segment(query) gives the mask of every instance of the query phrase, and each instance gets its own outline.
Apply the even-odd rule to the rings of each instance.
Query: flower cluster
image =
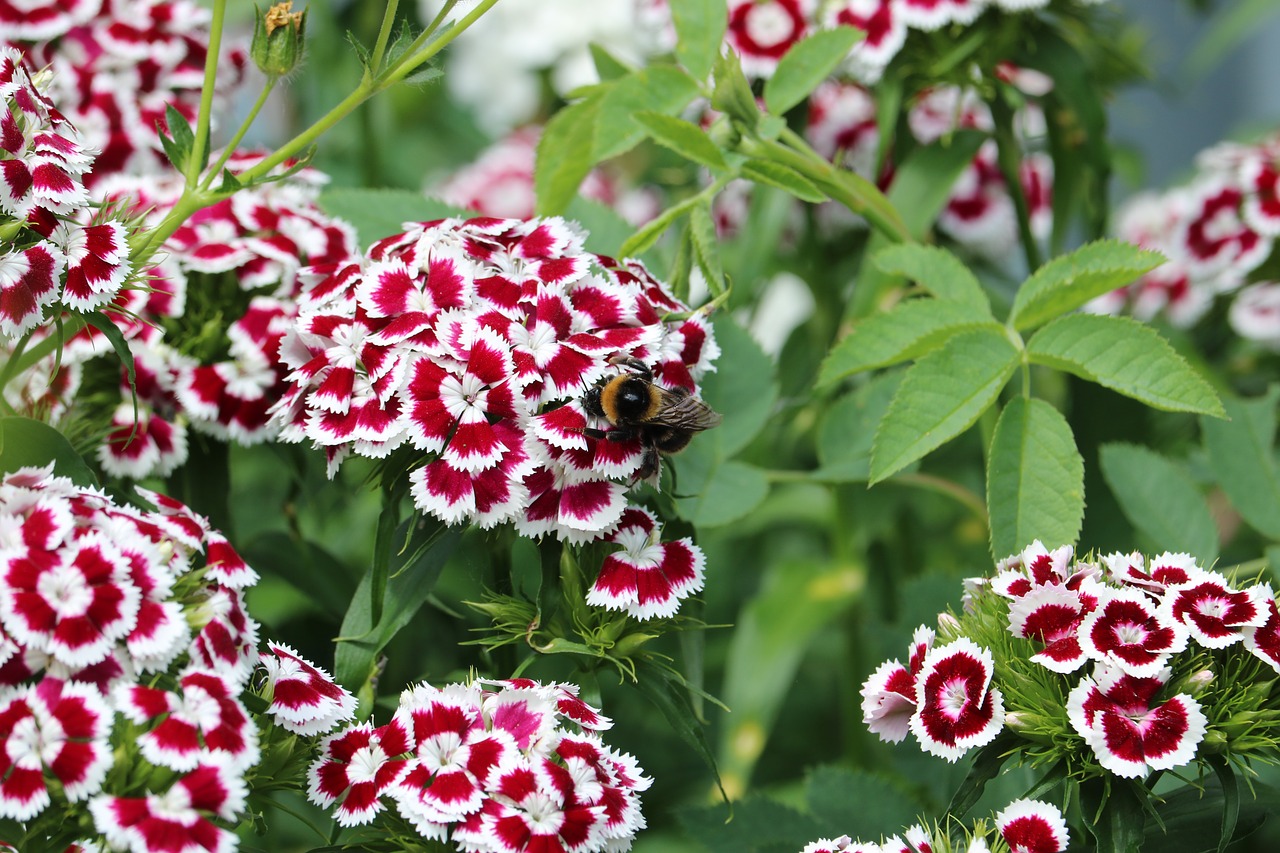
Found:
[[[448,203],[485,216],[501,218],[526,219],[535,216],[534,172],[537,144],[542,131],[541,126],[527,125],[501,139],[485,150],[472,162],[456,170],[440,186],[427,190]],[[654,193],[640,188],[625,188],[613,174],[597,167],[587,175],[579,191],[581,196],[613,208],[631,224],[638,226],[660,213],[660,202]]]
[[[638,795],[651,785],[631,756],[608,748],[596,733],[613,724],[578,697],[574,686],[521,680],[451,684],[439,689],[424,683],[404,691],[392,720],[381,726],[360,723],[328,736],[309,772],[309,798],[318,805],[331,808],[338,823],[347,826],[369,823],[391,804],[424,838],[455,843],[458,850],[509,853],[539,850],[598,851],[628,849],[636,832],[645,826]]]
[[[1191,763],[1206,739],[1220,747],[1241,733],[1233,722],[1242,712],[1256,721],[1275,717],[1274,711],[1261,715],[1248,684],[1280,673],[1280,618],[1271,589],[1262,583],[1238,588],[1221,574],[1199,567],[1190,555],[1165,553],[1149,560],[1137,553],[1106,555],[1095,561],[1075,559],[1070,545],[1051,551],[1038,542],[1001,563],[994,577],[972,579],[963,616],[939,620],[955,638],[949,645],[927,652],[934,632],[919,628],[910,667],[885,663],[863,686],[864,720],[884,740],[901,741],[908,726],[928,752],[953,759],[981,676],[990,678],[992,655],[967,637],[978,637],[995,652],[994,665],[1008,705],[1004,723],[1033,742],[1025,748],[1034,751],[1053,738],[1078,738],[1092,750],[1092,764],[1120,777],[1133,778]],[[943,654],[955,673],[940,679],[941,691],[930,695],[928,678]],[[1226,669],[1233,683],[1207,693],[1203,688]],[[930,710],[940,725],[928,727]]]
[[[1143,193],[1130,200],[1117,215],[1117,236],[1163,254],[1168,260],[1132,285],[1095,300],[1090,309],[1107,313],[1128,312],[1145,321],[1161,315],[1177,327],[1191,327],[1207,313],[1219,294],[1234,294],[1227,317],[1238,336],[1280,350],[1280,286],[1262,269],[1273,250],[1275,237],[1280,234],[1280,138],[1272,137],[1254,144],[1223,143],[1200,153],[1196,161],[1196,174],[1189,183],[1162,193]]]
[[[957,180],[937,221],[937,229],[969,251],[994,259],[1004,259],[1016,245],[1019,236],[1015,204],[997,161],[997,143],[988,138]],[[894,168],[890,161],[876,167],[880,141],[875,100],[868,89],[856,83],[829,80],[819,85],[810,99],[806,136],[815,150],[887,189],[893,180]],[[1020,190],[1027,203],[1032,236],[1044,240],[1052,228],[1053,163],[1044,148],[1046,132],[1044,114],[1034,98],[1046,94],[1053,81],[1033,71],[1008,69],[1007,78],[1027,96],[1026,104],[1014,115],[1015,135],[1023,151],[1020,161]],[[995,127],[991,112],[973,91],[944,85],[924,92],[908,107],[907,124],[915,141],[924,146],[963,128],[991,132]],[[844,209],[830,203],[827,220],[850,217]]]
[[[298,272],[304,265],[335,263],[356,256],[354,231],[348,224],[322,213],[315,202],[327,177],[313,169],[302,169],[286,178],[246,189],[189,217],[163,246],[163,259],[148,270],[148,289],[121,291],[103,310],[129,343],[135,369],[134,387],[123,369],[116,373],[115,388],[80,387],[83,366],[92,359],[115,356],[103,332],[90,326],[73,337],[59,359],[64,382],[23,398],[10,389],[11,404],[23,411],[41,407],[55,417],[73,405],[78,395],[100,399],[115,391],[119,400],[110,414],[113,425],[97,455],[106,473],[122,477],[164,476],[186,461],[188,426],[218,439],[251,446],[275,435],[268,425],[268,406],[283,392],[285,371],[277,359],[281,338],[297,314]],[[170,173],[151,176],[113,176],[100,181],[94,191],[119,209],[145,215],[147,224],[157,224],[179,199],[182,178]],[[227,160],[233,172],[249,168],[261,160],[261,154],[239,153]],[[44,363],[34,366],[26,386],[38,389],[53,367]]]
[[[33,84],[22,63],[22,54],[11,46],[0,46],[0,224],[7,233],[0,254],[0,339],[16,338],[30,332],[46,320],[46,312],[67,309],[84,312],[99,308],[115,297],[130,273],[126,228],[121,222],[102,217],[92,218],[84,178],[94,161],[75,130]]]
[[[973,853],[1059,853],[1068,849],[1069,835],[1065,821],[1059,809],[1049,803],[1028,799],[1021,799],[1013,802],[993,816],[998,838],[988,839],[985,825],[980,823],[971,830],[963,828],[964,842],[959,843],[943,828],[935,826],[931,831],[919,824],[911,826],[900,836],[894,836],[878,843],[853,840],[848,835],[835,839],[820,839],[805,846],[800,853],[947,853],[963,851]]]
[[[610,357],[626,353],[650,366],[657,384],[691,390],[719,352],[703,314],[689,312],[636,260],[619,261],[582,250],[583,236],[560,219],[521,221],[483,218],[409,224],[407,232],[376,242],[362,261],[313,269],[314,284],[301,296],[301,314],[281,345],[281,358],[290,369],[290,387],[275,407],[283,441],[310,441],[327,452],[332,470],[350,453],[381,459],[406,444],[424,459],[409,475],[416,506],[450,524],[466,520],[485,528],[509,521],[524,535],[554,534],[573,543],[594,540],[616,529],[626,505],[625,494],[648,449],[640,438],[618,441],[589,437],[584,430],[609,424],[595,423],[580,401],[592,384],[611,373]]]
[[[247,778],[260,756],[260,730],[240,698],[257,663],[257,624],[245,610],[244,592],[258,577],[219,533],[179,502],[139,489],[153,510],[118,505],[103,493],[53,474],[50,467],[21,469],[0,479],[0,774],[0,817],[27,823],[51,808],[88,801],[92,824],[79,822],[84,833],[98,832],[112,846],[140,852],[177,848],[164,845],[181,841],[183,849],[234,850],[234,836],[214,820],[233,821],[244,811]],[[321,732],[350,717],[355,701],[322,673],[283,647],[272,646],[262,655],[272,712],[291,731]],[[66,817],[75,825],[85,809],[69,808]]]
[[[148,174],[165,164],[159,132],[167,127],[166,110],[171,106],[188,121],[195,121],[208,46],[209,11],[191,0],[35,0],[18,4],[0,4],[0,40],[28,51],[29,67],[51,69],[52,81],[49,93],[62,111],[83,132],[86,146],[100,153],[86,179],[90,187],[105,176],[124,172]],[[245,65],[244,49],[233,49],[220,65],[219,85],[234,85]]]

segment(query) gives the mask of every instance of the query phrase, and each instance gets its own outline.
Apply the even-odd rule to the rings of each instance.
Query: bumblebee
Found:
[[[677,453],[688,445],[694,433],[717,426],[722,417],[685,388],[666,389],[653,383],[652,371],[642,362],[631,356],[615,356],[609,360],[611,364],[624,368],[626,372],[602,379],[585,394],[582,403],[587,412],[596,417],[605,419],[613,427],[608,430],[585,428],[583,434],[611,441],[627,441],[638,438],[644,449],[644,456],[634,478],[656,484],[661,465],[661,454]]]

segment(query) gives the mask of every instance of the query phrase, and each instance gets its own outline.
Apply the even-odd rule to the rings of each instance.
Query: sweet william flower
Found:
[[[646,510],[633,507],[624,511],[617,528],[607,539],[622,546],[620,550],[606,556],[597,577],[587,595],[586,603],[612,610],[623,610],[640,620],[674,615],[682,599],[703,589],[705,559],[701,550],[687,538],[665,542],[660,540],[661,528],[654,516]]]
[[[1095,758],[1102,767],[1124,778],[1143,777],[1151,770],[1169,769],[1190,763],[1206,731],[1206,719],[1197,700],[1179,693],[1156,705],[1155,698],[1171,675],[1167,667],[1148,677],[1137,677],[1115,667],[1100,666],[1092,677],[1086,677],[1072,690],[1067,703],[1068,718],[1075,730],[1093,750]]]
[[[917,681],[917,707],[910,720],[911,731],[925,751],[954,762],[971,748],[985,745],[996,737],[1004,724],[1004,702],[999,688],[993,685],[993,664],[991,652],[962,637],[943,646],[932,649],[924,659]]]
[[[1162,615],[1155,603],[1145,593],[1129,590],[1100,590],[1099,604],[1081,621],[1079,637],[1086,656],[1093,660],[1115,666],[1136,677],[1146,677],[1154,675],[1163,668],[1171,655],[1187,648],[1188,630],[1179,622],[1167,615]]]
[[[402,756],[410,750],[410,736],[399,719],[377,728],[369,724],[357,724],[327,737],[321,742],[320,756],[308,772],[308,798],[314,803],[324,807],[335,806],[334,815],[340,825],[349,826],[370,823],[385,806],[381,798],[408,768]]]
[[[1215,572],[1205,572],[1201,577],[1187,584],[1170,589],[1165,594],[1161,607],[1166,616],[1184,625],[1197,643],[1206,648],[1224,648],[1244,639],[1243,628],[1261,626],[1267,619],[1266,601],[1273,600],[1269,587],[1258,586],[1242,591],[1232,590],[1225,577]]]
[[[1011,853],[1061,853],[1067,849],[1069,836],[1065,821],[1058,808],[1045,802],[1020,798],[996,814],[996,824],[1003,839],[1009,846]]]
[[[306,737],[326,732],[339,723],[348,720],[354,715],[356,700],[350,692],[336,683],[328,673],[301,657],[290,646],[268,641],[266,650],[259,655],[259,661],[264,670],[260,689],[270,702],[267,712],[273,716],[278,724],[287,730]]]

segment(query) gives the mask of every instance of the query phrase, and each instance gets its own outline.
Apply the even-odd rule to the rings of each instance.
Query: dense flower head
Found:
[[[131,273],[125,225],[93,210],[83,179],[95,160],[76,130],[33,83],[24,66],[20,50],[0,42],[0,222],[17,231],[0,252],[0,339],[17,337],[33,331],[55,310],[92,311],[113,300]]]
[[[1223,573],[1202,568],[1190,554],[1165,552],[1149,558],[1138,552],[1079,557],[1070,546],[1049,548],[1038,541],[999,562],[993,577],[969,579],[963,613],[939,617],[938,640],[922,625],[908,666],[891,660],[878,667],[862,687],[864,723],[885,741],[901,742],[910,731],[926,751],[953,760],[970,742],[965,738],[986,723],[983,688],[996,698],[994,716],[1020,740],[1011,750],[1030,761],[1065,760],[1090,775],[1108,774],[1134,779],[1204,759],[1202,744],[1233,744],[1242,754],[1256,752],[1270,758],[1276,733],[1269,724],[1240,726],[1239,720],[1272,719],[1266,692],[1257,689],[1280,672],[1280,614],[1270,586],[1257,582],[1241,585]]]
[[[356,698],[348,691],[336,683],[328,673],[300,656],[288,646],[269,641],[258,659],[263,672],[259,689],[270,702],[267,712],[274,717],[277,724],[289,731],[303,735],[314,735],[329,731],[336,725],[349,719],[355,714]]]
[[[85,145],[99,152],[85,180],[91,187],[108,175],[120,173],[146,174],[166,168],[159,133],[166,128],[166,109],[171,106],[192,123],[199,105],[211,13],[191,0],[80,0],[47,4],[17,3],[24,11],[22,23],[4,21],[6,5],[0,6],[0,38],[27,51],[29,66],[51,71],[50,97],[83,134]],[[234,87],[245,64],[243,47],[232,47],[220,67],[219,86]]]
[[[820,839],[805,846],[799,853],[925,853],[993,851],[998,853],[1062,853],[1068,848],[1069,835],[1064,817],[1059,809],[1050,803],[1025,798],[1016,800],[992,816],[992,820],[964,826],[953,821],[945,826],[917,824],[910,826],[902,833],[877,842],[869,842],[852,839],[847,835],[832,839]]]
[[[580,401],[594,383],[618,370],[608,360],[623,354],[646,363],[658,385],[692,391],[719,352],[704,314],[688,312],[637,260],[618,261],[582,250],[583,235],[562,220],[476,219],[408,223],[406,232],[376,242],[361,261],[314,269],[314,282],[300,298],[301,312],[280,346],[280,358],[290,370],[288,388],[274,409],[282,441],[308,441],[325,451],[334,470],[349,453],[380,459],[405,446],[418,452],[422,461],[409,475],[416,506],[448,523],[467,521],[488,528],[507,521],[530,537],[550,533],[573,542],[595,540],[618,528],[630,483],[647,451],[640,439],[620,441],[592,438],[583,430],[609,427],[589,415]]]
[[[1116,213],[1116,236],[1162,254],[1167,260],[1133,284],[1094,300],[1088,308],[1100,313],[1127,312],[1144,321],[1160,316],[1179,327],[1191,327],[1204,317],[1221,295],[1229,295],[1228,321],[1237,335],[1273,350],[1280,349],[1280,314],[1277,310],[1276,287],[1264,265],[1280,232],[1280,139],[1273,136],[1252,144],[1223,143],[1201,152],[1196,161],[1197,170],[1189,183],[1163,191],[1136,194]]]
[[[243,593],[258,577],[223,536],[181,502],[140,488],[136,494],[150,508],[121,505],[99,489],[77,485],[48,467],[19,469],[0,478],[0,730],[0,816],[23,823],[86,800],[97,831],[114,850],[233,850],[235,836],[225,827],[244,810],[245,773],[259,761],[259,728],[240,697],[256,660],[257,625],[243,608]],[[129,773],[110,772],[116,763],[128,763]]]
[[[651,785],[631,756],[608,748],[595,732],[608,727],[607,718],[578,698],[576,686],[517,679],[508,681],[460,683],[437,688],[424,683],[403,691],[393,719],[381,727],[366,723],[351,726],[326,738],[308,776],[310,800],[333,811],[340,825],[368,824],[383,810],[393,806],[424,838],[455,843],[459,850],[516,852],[558,849],[588,851],[626,849],[644,823],[638,794]]]
[[[136,372],[132,382],[123,367],[118,373],[118,401],[107,437],[96,453],[104,470],[113,476],[134,479],[167,475],[186,462],[190,428],[222,440],[251,446],[274,437],[267,409],[283,392],[286,369],[277,358],[282,337],[297,315],[297,296],[303,285],[298,273],[305,267],[338,263],[356,256],[355,231],[348,223],[322,213],[316,202],[327,176],[305,167],[283,178],[250,188],[190,216],[164,245],[162,260],[147,272],[147,288],[113,292],[111,301],[101,307],[129,344]],[[148,225],[159,223],[181,196],[181,176],[170,175],[110,176],[99,183],[95,191],[124,212],[144,217]],[[113,390],[66,380],[53,390],[46,387],[55,356],[31,368],[29,403],[17,394],[21,386],[5,390],[18,410],[61,413],[73,405],[77,395],[105,395]],[[86,361],[116,356],[104,333],[91,326],[77,332],[60,356],[61,375],[76,379]],[[84,239],[67,237],[67,293],[81,255],[88,259],[109,257],[104,241],[114,233],[93,225]],[[263,153],[238,152],[229,159],[227,167],[239,172],[262,161]],[[89,264],[80,289],[91,294],[104,280],[101,265]],[[225,324],[225,333],[210,336],[209,316],[217,314]],[[34,395],[43,379],[47,390]]]

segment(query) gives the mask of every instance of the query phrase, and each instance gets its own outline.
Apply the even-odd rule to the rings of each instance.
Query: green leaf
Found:
[[[135,362],[133,352],[121,329],[104,313],[96,311],[85,314],[84,318],[87,324],[102,332],[109,342],[125,370],[129,387],[132,391],[136,386],[136,379]]]
[[[1219,13],[1198,33],[1194,47],[1186,58],[1182,74],[1187,83],[1194,83],[1214,69],[1221,62],[1268,25],[1269,21],[1278,11],[1274,0],[1237,0],[1219,7]]]
[[[703,273],[713,297],[725,292],[726,284],[714,222],[709,201],[693,208],[690,214],[690,231],[696,264]]]
[[[742,176],[756,182],[779,188],[804,201],[812,203],[820,203],[828,199],[828,195],[797,171],[786,165],[772,161],[760,159],[752,159],[743,163],[739,170]]]
[[[1085,245],[1071,253],[1057,257],[1040,267],[1018,290],[1009,320],[1016,329],[1023,330],[1033,328],[1076,309],[1093,299],[1131,282],[1166,261],[1162,255],[1118,240],[1100,240]]]
[[[604,87],[591,95],[556,112],[546,124],[537,146],[534,181],[537,214],[543,216],[560,214],[565,210],[581,184],[596,162],[593,158],[596,124],[601,112]]]
[[[618,79],[631,73],[635,70],[613,55],[603,46],[595,42],[591,42],[588,47],[599,79],[606,82]]]
[[[811,770],[806,777],[804,787],[806,806],[822,826],[820,834],[830,836],[848,834],[863,838],[886,836],[901,833],[903,828],[915,822],[916,816],[927,809],[924,803],[903,785],[883,776],[840,766],[823,766]]]
[[[807,842],[822,834],[818,823],[811,816],[804,814],[792,807],[758,794],[752,794],[734,802],[732,807],[727,805],[688,807],[678,810],[677,815],[685,834],[700,846],[693,848],[700,853],[746,853],[763,850],[798,850]],[[683,848],[677,848],[684,853],[693,853]],[[655,845],[654,850],[669,849]]]
[[[698,84],[679,67],[655,65],[640,70],[616,81],[602,91],[594,132],[588,167],[626,152],[639,143],[644,136],[644,129],[636,119],[638,113],[649,111],[670,115],[679,112],[699,95]],[[557,149],[551,156],[565,158],[576,153]]]
[[[1160,850],[1171,847],[1171,839],[1177,839],[1177,849],[1192,851],[1212,851],[1218,849],[1222,836],[1222,821],[1229,809],[1227,797],[1216,782],[1217,775],[1200,785],[1187,785],[1161,795],[1155,809],[1162,822],[1150,821],[1146,831],[1147,849]],[[1254,779],[1248,782],[1249,796],[1238,803],[1238,813],[1233,840],[1240,841],[1258,829],[1275,815],[1280,806],[1280,790]],[[1258,849],[1254,846],[1245,849]]]
[[[1221,830],[1217,847],[1217,853],[1223,853],[1235,834],[1240,814],[1240,800],[1238,784],[1233,767],[1221,754],[1209,755],[1207,761],[1213,769],[1220,784],[1223,796],[1223,806],[1221,824]]]
[[[656,142],[690,160],[713,170],[724,170],[728,167],[720,150],[701,128],[691,122],[661,113],[650,111],[643,111],[636,115],[636,119]]]
[[[169,134],[160,133],[161,142],[167,158],[179,172],[185,173],[193,152],[195,139],[193,130],[184,116],[171,104],[167,104],[165,111],[165,123]]]
[[[994,330],[975,330],[954,336],[941,348],[925,356],[909,369],[877,432],[873,449],[870,482],[875,483],[883,480],[967,429],[994,401],[1019,364],[1019,353],[1004,335]]]
[[[722,0],[682,0],[669,6],[677,36],[676,57],[693,78],[703,81],[707,78],[720,54],[720,50],[727,24],[727,10]]]
[[[1222,417],[1225,413],[1214,390],[1153,328],[1129,318],[1082,314],[1074,314],[1054,320],[1035,334],[1026,345],[1031,362],[1066,371],[1162,410],[1187,412]]]
[[[23,467],[43,466],[53,462],[54,473],[68,478],[78,486],[98,488],[98,481],[92,470],[74,449],[70,442],[59,431],[45,423],[21,416],[0,417],[0,476],[14,472]]]
[[[727,316],[717,315],[713,321],[716,340],[721,349],[720,364],[734,366],[710,373],[702,380],[702,395],[704,400],[724,417],[721,425],[695,438],[694,444],[710,445],[718,456],[727,458],[737,454],[756,436],[773,413],[778,394],[774,362],[747,331]]]
[[[1145,815],[1142,802],[1150,795],[1141,788],[1141,783],[1129,782],[1110,777],[1106,779],[1093,779],[1081,784],[1081,809],[1089,831],[1094,835],[1097,853],[1140,853],[1144,841]]]
[[[921,356],[941,346],[955,334],[982,326],[998,333],[1003,328],[979,310],[962,303],[926,298],[904,300],[886,312],[870,316],[856,323],[848,334],[834,346],[821,366],[818,381],[819,386],[827,385],[854,373],[890,365]]]
[[[715,778],[716,783],[723,793],[720,773],[712,750],[703,727],[698,721],[690,702],[689,691],[676,674],[643,658],[636,660],[636,683],[639,690],[660,712],[677,735],[705,762]]]
[[[676,483],[682,494],[693,488],[692,496],[676,498],[676,509],[680,516],[701,529],[720,526],[740,519],[761,503],[768,494],[768,481],[762,469],[737,461],[712,461],[710,471],[695,485],[688,482],[689,478],[684,476]],[[690,469],[682,466],[681,471]]]
[[[403,223],[426,221],[443,218],[469,215],[467,211],[414,191],[397,189],[372,189],[344,187],[325,190],[319,198],[319,206],[328,214],[346,220],[356,228],[358,241],[362,247],[380,239],[403,232]]]
[[[725,114],[732,120],[754,129],[762,117],[750,84],[743,73],[739,58],[733,50],[727,48],[719,56],[713,66],[714,87],[712,92],[711,101],[712,108]]]
[[[722,728],[718,753],[724,778],[733,787],[746,788],[754,766],[772,730],[783,701],[792,693],[795,673],[813,637],[860,594],[866,582],[865,567],[816,559],[773,562],[765,571],[758,594],[740,611],[730,645],[721,698],[733,711]],[[743,749],[742,742],[750,742],[755,748]]]
[[[416,517],[405,521],[397,531],[397,541],[406,543],[405,549],[394,555],[384,598],[380,604],[381,618],[373,621],[372,571],[365,574],[352,598],[343,621],[335,657],[335,674],[337,681],[364,698],[372,696],[368,689],[376,673],[378,656],[395,635],[413,616],[429,596],[446,561],[456,548],[461,538],[462,527],[441,529]]]
[[[1199,489],[1185,469],[1148,448],[1135,445],[1112,443],[1100,447],[1099,460],[1104,479],[1117,499],[1124,514],[1134,526],[1162,550],[1191,553],[1204,565],[1210,565],[1218,555],[1218,533],[1211,514]]]
[[[1280,396],[1280,386],[1272,386],[1263,397],[1251,400],[1226,397],[1222,400],[1229,419],[1202,418],[1200,423],[1210,467],[1218,483],[1235,508],[1252,527],[1274,540],[1280,540],[1280,479],[1275,466],[1273,445],[1276,428],[1276,406]]]
[[[619,257],[625,258],[634,257],[647,251],[654,246],[674,221],[700,206],[703,202],[702,196],[696,195],[685,199],[679,203],[668,208],[656,217],[645,224],[627,239],[621,246]]]
[[[766,82],[764,93],[765,104],[772,114],[781,115],[800,103],[826,78],[834,72],[863,34],[853,27],[838,26],[831,29],[817,31],[790,47],[780,60],[773,74]]]
[[[997,559],[1018,552],[1037,538],[1051,547],[1075,542],[1080,532],[1084,511],[1084,464],[1067,421],[1052,405],[1042,400],[1017,397],[1007,404],[996,425],[987,462],[987,493],[992,553]]]
[[[980,309],[987,318],[992,317],[989,299],[975,276],[955,255],[939,247],[918,243],[902,243],[884,248],[875,255],[873,261],[881,270],[914,281],[939,299],[957,302]]]
[[[819,427],[817,445],[817,453],[820,467],[813,475],[818,479],[841,482],[865,482],[869,477],[871,450],[876,429],[884,416],[904,374],[900,370],[879,375],[855,391],[836,400],[827,410]]]
[[[968,774],[955,792],[946,812],[957,820],[962,819],[979,800],[987,784],[998,776],[1007,759],[1019,742],[1019,738],[1010,731],[1006,730],[1000,733],[994,741],[982,748],[975,757]]]
[[[887,199],[900,213],[910,235],[917,240],[925,239],[947,201],[959,175],[971,162],[987,136],[977,131],[961,131],[930,145],[914,149],[895,171],[894,180],[888,189]],[[866,317],[879,309],[881,297],[902,281],[898,276],[883,272],[872,260],[892,242],[877,230],[868,241],[853,297],[845,314],[850,318]]]

